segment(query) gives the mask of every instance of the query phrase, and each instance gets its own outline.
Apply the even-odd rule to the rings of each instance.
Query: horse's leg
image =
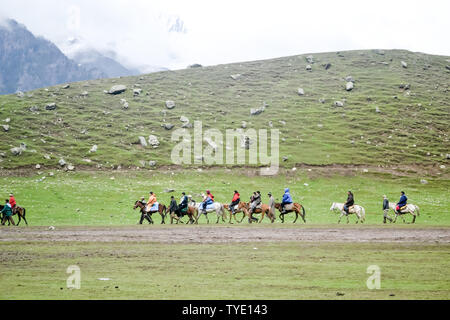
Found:
[[[161,216],[162,220],[161,224],[165,224],[165,216],[163,210],[160,210],[159,212]]]
[[[283,224],[284,222],[284,214],[280,213],[279,217],[281,220]]]
[[[340,215],[338,220],[338,224],[340,224],[341,220],[342,216],[343,218],[343,214],[341,211],[341,215]]]
[[[413,216],[412,224],[414,224],[416,219],[416,215],[414,213]]]
[[[294,222],[293,223],[295,224],[298,218],[298,213],[299,212],[295,211],[296,216]]]
[[[17,215],[18,215],[18,217],[19,220],[18,221],[17,225],[18,227],[21,221],[21,215],[19,211]]]

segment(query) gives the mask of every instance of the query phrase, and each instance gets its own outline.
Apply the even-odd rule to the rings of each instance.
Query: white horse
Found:
[[[214,201],[213,206],[211,209],[207,209],[206,212],[205,216],[207,220],[208,225],[209,224],[209,220],[207,214],[211,212],[216,212],[217,216],[217,220],[216,223],[219,223],[219,219],[222,218],[222,221],[225,222],[225,218],[226,212],[222,203],[215,202]],[[196,209],[197,215],[196,222],[194,223],[198,224],[198,221],[200,217],[203,213],[202,203],[198,203],[195,207]]]
[[[356,214],[357,218],[358,218],[356,222],[357,224],[360,220],[362,224],[365,220],[365,210],[362,206],[356,205],[350,207],[348,216],[347,214],[344,210],[344,203],[336,203],[334,202],[329,210],[332,211],[338,210],[342,212],[339,218],[338,223],[340,223],[341,219],[345,214],[347,218],[347,223],[349,223],[349,214]]]
[[[411,214],[413,217],[413,219],[411,223],[415,223],[416,217],[419,216],[419,207],[413,204],[407,204],[405,209],[401,210],[399,214],[396,210],[396,208],[397,204],[391,203],[390,202],[389,207],[394,211],[395,215],[395,218],[393,222],[395,223],[399,215],[402,219],[405,224],[404,214]]]

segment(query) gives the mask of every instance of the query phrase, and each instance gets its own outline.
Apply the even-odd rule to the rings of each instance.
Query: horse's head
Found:
[[[281,210],[281,203],[275,203],[275,208],[279,210]]]
[[[142,209],[142,203],[138,200],[137,200],[134,205],[133,209],[134,211],[137,207],[141,207]]]

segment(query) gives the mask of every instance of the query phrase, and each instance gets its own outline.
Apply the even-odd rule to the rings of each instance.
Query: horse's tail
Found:
[[[362,211],[362,213],[361,217],[363,222],[365,221],[365,211],[364,207],[361,207]]]
[[[303,205],[301,205],[302,210],[303,214],[303,219],[305,222],[306,224],[306,211]]]
[[[417,213],[417,217],[418,216],[420,215],[419,211],[419,207],[416,205],[414,205]]]

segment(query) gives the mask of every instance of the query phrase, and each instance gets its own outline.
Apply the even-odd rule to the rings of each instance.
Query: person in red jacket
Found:
[[[12,193],[10,194],[9,203],[10,204],[13,214],[15,213],[16,205],[16,201],[13,194]]]
[[[232,201],[230,205],[230,208],[233,215],[235,214],[234,210],[235,206],[239,204],[240,202],[240,193],[239,195],[238,191],[234,191],[234,195],[232,199]]]
[[[214,203],[214,197],[211,193],[210,190],[207,190],[206,193],[206,195],[202,204],[202,210],[205,215],[206,213],[206,207]]]

